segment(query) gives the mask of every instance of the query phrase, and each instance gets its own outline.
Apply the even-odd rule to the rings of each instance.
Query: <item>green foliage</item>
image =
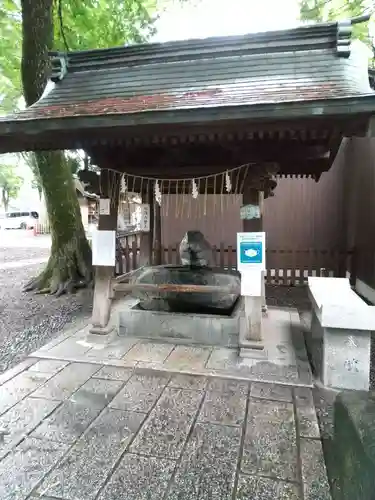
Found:
[[[302,21],[317,22],[322,22],[347,19],[359,16],[368,11],[371,4],[370,0],[300,0],[299,4],[300,8],[300,18]],[[369,36],[369,23],[361,23],[353,26],[353,34],[354,38],[359,39],[371,47]]]
[[[1,200],[5,211],[7,212],[10,200],[16,198],[23,183],[23,179],[15,174],[15,167],[11,165],[0,165],[0,182]]]
[[[22,39],[21,30],[21,18],[20,9],[15,0],[2,0],[0,3],[0,38],[1,42],[0,47],[0,112],[8,112],[16,108],[21,95],[21,77],[20,72]]]
[[[165,0],[161,3],[155,0],[63,0],[60,17],[58,1],[55,0],[54,17],[54,49],[59,50],[66,50],[65,41],[70,50],[84,50],[98,48],[103,48],[145,41],[154,33],[154,26],[159,8],[164,8],[170,1]],[[0,115],[17,109],[22,101],[21,66],[22,36],[22,18],[20,8],[20,2],[16,0],[0,0]],[[34,185],[41,195],[42,189],[37,165],[33,153],[23,156],[34,174]],[[72,171],[76,174],[77,167],[72,160],[68,158]]]
[[[154,31],[153,23],[156,19],[156,0],[72,0],[63,3],[62,14],[63,34],[58,9],[55,7],[55,49],[65,50],[64,35],[69,49],[80,50],[118,46],[130,43],[146,41]]]

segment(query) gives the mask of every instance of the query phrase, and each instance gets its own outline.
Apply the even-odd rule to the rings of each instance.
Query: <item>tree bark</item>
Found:
[[[67,291],[73,291],[77,288],[92,282],[92,275],[91,249],[87,241],[83,227],[80,209],[71,171],[64,156],[61,151],[35,153],[41,182],[43,189],[50,224],[52,240],[51,254],[45,270],[38,276],[29,282],[25,290],[35,290],[53,293],[59,295]],[[30,106],[40,99],[48,81],[49,62],[48,51],[53,48],[53,0],[21,0],[22,14],[22,32],[23,36],[22,51],[22,63],[21,67],[23,88],[26,105]]]
[[[9,198],[7,194],[6,188],[4,186],[2,189],[2,201],[5,213],[6,212],[8,211],[9,203]]]

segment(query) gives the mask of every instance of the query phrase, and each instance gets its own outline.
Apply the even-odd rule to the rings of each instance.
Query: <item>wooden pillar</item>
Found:
[[[150,220],[150,231],[142,233],[140,239],[140,266],[148,266],[152,265],[153,259],[153,245],[154,223],[154,197],[153,192],[150,188],[146,193],[142,193],[142,203],[149,205],[150,209],[150,214],[149,212]]]
[[[113,329],[109,325],[112,297],[112,279],[115,273],[115,262],[112,266],[95,266],[95,282],[92,319],[92,326],[89,333],[104,334],[108,333]],[[106,169],[102,169],[101,174],[101,185],[102,193],[101,198],[106,198],[110,199],[110,210],[108,215],[99,214],[99,218],[98,231],[117,231],[117,225],[119,198],[119,183],[115,173]]]
[[[246,326],[246,340],[258,342],[262,340],[262,311],[265,300],[264,273],[262,273],[261,295],[259,297],[255,296],[246,296],[244,299]],[[247,220],[243,220],[243,232],[262,232],[262,226],[263,193],[262,193],[255,189],[249,188],[244,190],[243,199],[243,205],[255,205],[259,206],[261,217]]]
[[[163,257],[162,255],[161,236],[162,238],[161,223],[161,208],[159,204],[155,201],[154,208],[154,253],[154,265],[161,265]]]

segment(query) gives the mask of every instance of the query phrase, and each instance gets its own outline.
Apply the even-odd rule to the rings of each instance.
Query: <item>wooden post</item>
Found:
[[[261,296],[247,296],[244,300],[246,323],[246,338],[250,341],[262,341],[262,311],[265,304],[265,295],[264,274],[262,271],[261,276],[262,281],[261,288]],[[243,220],[243,232],[262,232],[262,209],[263,193],[251,188],[249,189],[245,189],[243,196],[243,204],[246,205],[250,204],[259,206],[261,213],[261,218],[255,219]]]
[[[92,319],[92,325],[90,329],[90,333],[101,334],[108,334],[112,329],[109,325],[112,297],[112,281],[115,271],[115,262],[112,266],[96,266],[95,271],[95,282]],[[102,168],[101,175],[102,198],[110,198],[110,211],[109,215],[99,215],[98,231],[104,230],[109,231],[117,231],[117,225],[119,198],[119,182],[116,182],[116,173]]]
[[[155,201],[154,208],[154,253],[155,251],[154,258],[154,264],[158,265],[162,265],[162,258],[161,251],[162,253],[161,242],[161,237],[162,233],[161,228],[161,208],[159,204]]]
[[[154,217],[154,205],[153,192],[150,188],[147,193],[142,193],[142,203],[149,205],[150,209],[150,232],[143,232],[140,237],[140,258],[139,262],[140,266],[148,266],[152,265],[153,245],[153,239]]]

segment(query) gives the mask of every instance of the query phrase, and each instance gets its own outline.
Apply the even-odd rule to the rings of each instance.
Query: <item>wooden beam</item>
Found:
[[[154,206],[154,260],[154,264],[158,265],[162,265],[162,244],[161,240],[162,236],[162,225],[161,208],[159,204],[155,201]]]
[[[115,271],[115,262],[113,266],[96,266],[95,271],[95,282],[92,318],[90,332],[97,334],[108,334],[112,329],[109,325],[112,299],[112,281]],[[110,199],[110,211],[109,215],[99,215],[98,231],[106,230],[113,231],[117,231],[117,222],[119,198],[119,184],[115,182],[115,174],[111,171],[103,169],[101,182],[102,194],[102,198],[106,197]]]
[[[255,341],[260,342],[262,339],[262,309],[264,309],[265,301],[265,296],[263,299],[264,287],[261,286],[261,296],[245,296],[244,301],[246,324],[246,330],[245,334],[248,341]],[[247,185],[244,186],[243,202],[244,206],[250,204],[259,206],[260,212],[262,214],[263,194]],[[243,220],[243,232],[262,232],[262,217],[248,220]],[[264,274],[260,273],[260,279],[264,280]]]
[[[134,283],[115,283],[113,286],[115,292],[129,292],[135,290],[150,292],[154,291],[163,292],[190,293],[216,293],[221,292],[226,293],[239,294],[239,290],[238,287],[231,287],[200,285],[176,284],[172,283],[160,284]]]

